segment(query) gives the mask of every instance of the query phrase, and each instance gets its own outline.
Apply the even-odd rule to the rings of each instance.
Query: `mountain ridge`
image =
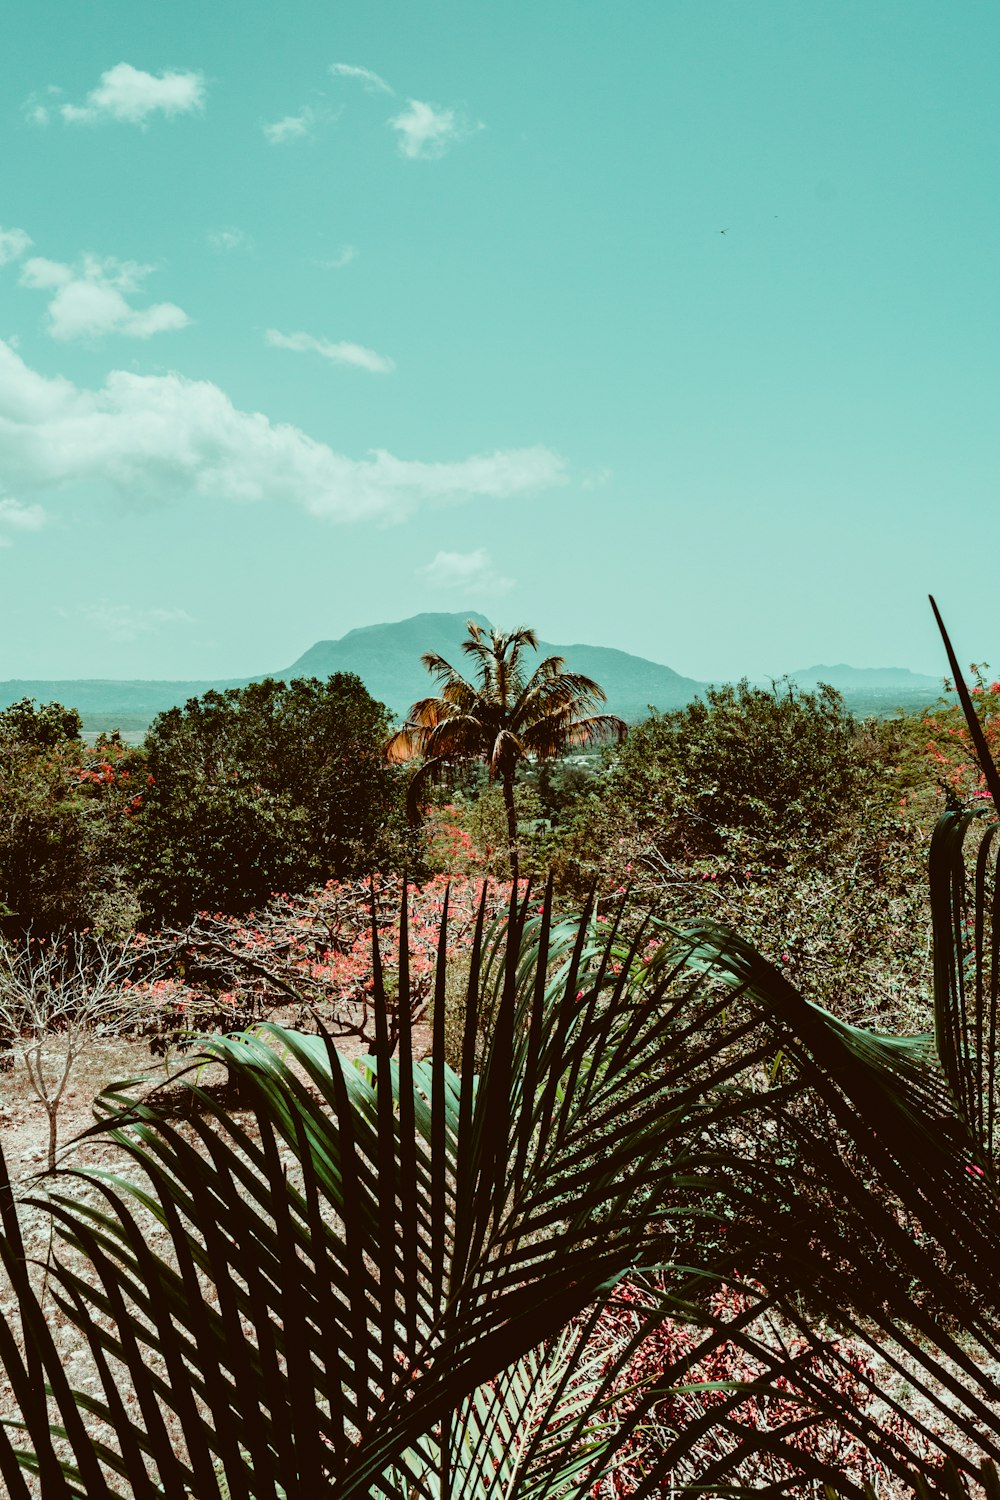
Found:
[[[316,641],[289,666],[250,676],[222,679],[11,679],[0,682],[0,708],[27,696],[43,702],[56,699],[80,711],[86,730],[145,728],[158,713],[211,690],[224,691],[271,677],[287,681],[298,675],[324,677],[338,671],[358,674],[371,694],[401,719],[412,703],[433,693],[435,684],[419,662],[423,652],[435,652],[462,670],[461,646],[469,619],[487,628],[490,622],[483,615],[468,610],[462,613],[424,612],[404,619],[355,627],[337,639]],[[666,665],[616,648],[578,642],[566,645],[539,641],[539,660],[546,655],[564,656],[568,668],[596,679],[608,693],[607,711],[632,721],[645,717],[651,705],[661,712],[683,708],[709,686]],[[900,668],[855,668],[842,664],[798,669],[787,676],[807,691],[823,680],[843,693],[848,707],[865,712],[890,712],[898,707],[918,709],[941,693],[941,680]]]

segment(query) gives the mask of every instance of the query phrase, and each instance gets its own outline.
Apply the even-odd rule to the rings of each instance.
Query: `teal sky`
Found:
[[[85,0],[53,7],[8,0],[0,75],[0,677],[223,677],[284,667],[317,639],[424,610],[480,610],[500,625],[531,624],[548,640],[617,645],[701,678],[759,677],[825,661],[944,670],[925,595],[935,592],[962,659],[999,659],[997,648],[1000,74],[1000,9],[930,0],[606,0],[284,0],[280,6],[221,0]]]

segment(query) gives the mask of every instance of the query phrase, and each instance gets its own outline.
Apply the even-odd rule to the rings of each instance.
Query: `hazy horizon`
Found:
[[[997,548],[997,285],[998,12],[949,10],[924,0],[803,7],[794,0],[528,4],[289,3],[259,15],[232,0],[158,7],[109,0],[50,18],[23,6],[7,20],[0,70],[5,171],[0,193],[0,680],[223,680],[279,669],[319,640],[422,611],[481,611],[502,625],[529,623],[547,640],[615,646],[702,681],[757,679],[818,664],[905,668],[939,678],[947,668],[926,597],[934,592],[962,661],[990,659],[998,613],[973,564]]]

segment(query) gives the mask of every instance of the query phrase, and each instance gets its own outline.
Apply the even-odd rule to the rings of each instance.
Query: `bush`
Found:
[[[922,874],[929,836],[923,800],[906,778],[914,768],[907,728],[855,721],[831,688],[804,694],[788,684],[762,690],[745,683],[717,689],[679,713],[655,715],[634,729],[556,847],[555,872],[561,889],[579,898],[595,879],[605,897],[635,888],[677,921],[708,918],[734,926],[808,993],[846,1019],[923,1027],[930,974],[929,913]]]

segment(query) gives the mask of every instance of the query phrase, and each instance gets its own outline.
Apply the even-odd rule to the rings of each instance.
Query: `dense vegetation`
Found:
[[[138,923],[187,920],[201,907],[241,913],[278,890],[301,890],[325,880],[419,862],[403,818],[399,780],[384,764],[380,753],[391,723],[357,678],[346,675],[281,683],[271,680],[220,693],[214,691],[158,716],[141,747],[128,747],[118,735],[102,736],[92,749],[81,743],[79,717],[57,705],[16,704],[0,713],[0,911],[9,926],[51,930],[68,924],[121,933]]]
[[[56,1185],[49,1212],[92,1271],[54,1262],[46,1285],[91,1352],[97,1375],[88,1395],[70,1390],[7,1211],[0,1251],[23,1317],[23,1353],[0,1327],[0,1352],[31,1439],[20,1457],[0,1429],[0,1467],[12,1495],[27,1497],[22,1472],[40,1474],[43,1495],[360,1496],[659,1496],[693,1484],[708,1492],[812,1493],[826,1480],[845,1495],[942,1476],[942,1464],[1000,1494],[985,1459],[1000,1457],[1000,1420],[989,1362],[1000,1357],[993,1265],[1000,1246],[994,1166],[996,969],[992,937],[996,851],[985,823],[999,687],[979,673],[961,711],[943,704],[922,721],[856,722],[831,690],[723,688],[678,713],[652,715],[613,750],[586,751],[586,733],[497,759],[480,730],[514,736],[536,719],[492,723],[488,662],[473,701],[448,667],[442,707],[410,716],[433,766],[415,785],[427,798],[419,839],[404,824],[410,777],[383,756],[392,727],[357,679],[258,684],[162,714],[141,748],[109,736],[87,750],[72,710],[22,703],[0,714],[0,883],[12,988],[41,1027],[48,997],[80,978],[80,1010],[106,1015],[113,976],[160,1037],[260,1023],[239,1037],[200,1044],[226,1066],[240,1105],[197,1087],[189,1135],[156,1103],[110,1093],[102,1104],[119,1144],[152,1183],[141,1200],[127,1173],[98,1212]],[[568,726],[580,699],[555,668],[539,680]],[[351,1066],[332,1047],[341,1035],[361,1036],[372,1055]],[[168,1249],[151,1249],[135,1210],[158,1218]],[[544,898],[511,881],[511,867],[551,882]],[[104,956],[104,989],[86,988],[89,950]],[[126,977],[112,950],[139,925]],[[412,1043],[421,1017],[433,1026],[428,1059]],[[44,951],[34,945],[63,926],[79,933]]]

